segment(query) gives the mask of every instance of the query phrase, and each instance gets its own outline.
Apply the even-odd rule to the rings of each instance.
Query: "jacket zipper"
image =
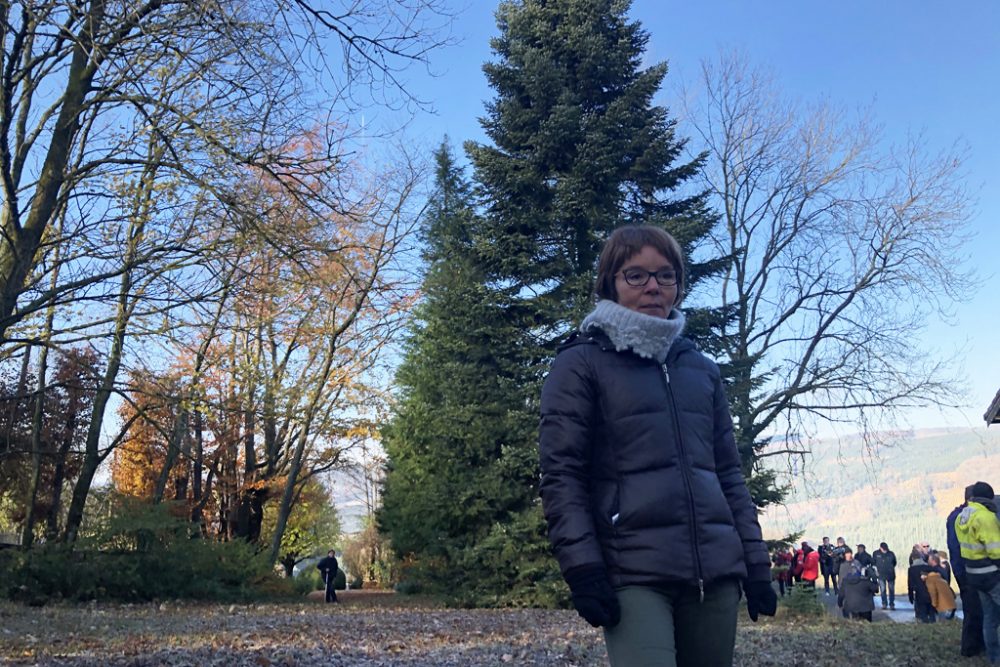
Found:
[[[686,493],[691,521],[690,526],[692,552],[696,569],[696,577],[699,590],[699,602],[704,603],[704,586],[703,571],[697,541],[696,510],[693,496],[689,470],[678,421],[678,413],[674,399],[667,364],[663,362],[661,366],[666,386],[671,413],[673,418],[676,442],[680,459],[680,465]]]

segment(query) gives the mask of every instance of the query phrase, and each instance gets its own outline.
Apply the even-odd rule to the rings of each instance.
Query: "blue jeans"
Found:
[[[993,588],[986,592],[979,590],[978,594],[982,604],[983,620],[983,633],[987,656],[991,664],[996,665],[1000,664],[1000,641],[998,641],[998,626],[1000,626],[1000,584],[996,584]]]
[[[884,579],[880,577],[878,581],[882,603],[883,607],[890,605],[894,607],[894,598],[895,594],[894,590],[895,586],[895,579]]]

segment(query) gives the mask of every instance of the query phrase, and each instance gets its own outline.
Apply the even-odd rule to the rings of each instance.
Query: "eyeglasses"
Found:
[[[663,287],[673,286],[677,284],[677,273],[672,269],[666,269],[656,272],[650,272],[640,268],[630,268],[619,272],[624,278],[627,284],[634,287],[643,287],[648,284],[649,279],[651,276],[655,277],[657,284]]]

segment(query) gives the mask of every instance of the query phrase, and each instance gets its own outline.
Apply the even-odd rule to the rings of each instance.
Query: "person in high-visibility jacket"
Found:
[[[1000,639],[997,634],[1000,623],[1000,521],[994,501],[994,492],[991,486],[984,482],[977,482],[973,485],[967,505],[958,515],[955,521],[955,531],[969,584],[977,591],[983,608],[983,635],[988,659],[992,665],[1000,665]]]

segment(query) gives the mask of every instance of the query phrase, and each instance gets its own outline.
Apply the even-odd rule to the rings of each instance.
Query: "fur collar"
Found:
[[[643,358],[655,359],[659,363],[664,363],[671,345],[683,330],[685,318],[682,312],[676,308],[672,309],[667,318],[659,318],[626,308],[611,300],[600,300],[593,311],[584,319],[580,327],[581,332],[586,333],[591,329],[600,329],[610,339],[616,350],[621,351],[629,350]]]

